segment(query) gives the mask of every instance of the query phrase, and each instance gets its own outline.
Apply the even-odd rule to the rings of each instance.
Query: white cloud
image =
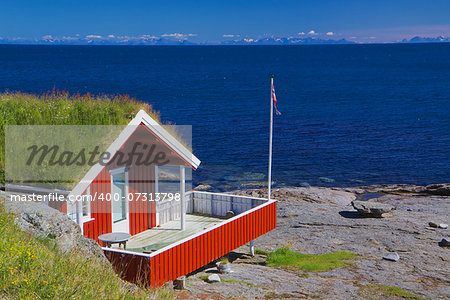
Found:
[[[147,35],[143,35],[139,37],[142,39],[158,39],[158,37],[157,36]]]
[[[64,36],[63,35],[62,40],[71,41],[78,40],[78,37]]]
[[[305,33],[303,32],[299,32],[298,35],[305,35]]]
[[[107,36],[109,37],[107,38],[115,38],[115,35],[111,34]]]
[[[228,38],[238,37],[241,35],[228,34],[224,34],[223,37]]]
[[[185,34],[177,33],[173,33],[171,34],[164,34],[160,36],[165,37],[170,37],[178,39],[187,39],[189,37],[193,37],[198,35],[196,34]]]
[[[42,40],[50,40],[54,39],[52,35],[46,35],[42,37]]]
[[[328,36],[332,36],[335,34],[332,32],[327,32],[326,35]]]
[[[377,38],[373,36],[372,36],[368,38],[372,40],[375,39]]]
[[[310,30],[308,33],[308,35],[314,35],[317,33],[313,30]]]
[[[87,35],[86,38],[91,39],[100,39],[103,37],[99,35]]]

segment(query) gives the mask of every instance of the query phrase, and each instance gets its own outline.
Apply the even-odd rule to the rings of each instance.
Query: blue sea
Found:
[[[273,177],[276,186],[344,186],[399,183],[412,184],[426,184],[450,181],[450,44],[394,44],[386,45],[239,46],[44,46],[0,45],[0,91],[20,91],[39,94],[54,89],[65,90],[71,93],[125,94],[150,103],[160,112],[163,121],[184,125],[192,125],[194,154],[203,162],[193,176],[194,183],[209,183],[218,191],[250,186],[266,181],[267,171],[269,128],[270,74],[275,74],[275,87],[281,116],[274,116]]]

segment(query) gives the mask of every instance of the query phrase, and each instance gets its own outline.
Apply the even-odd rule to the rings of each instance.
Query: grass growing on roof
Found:
[[[124,283],[116,274],[110,265],[101,263],[94,260],[89,260],[74,253],[65,255],[59,252],[50,240],[39,240],[20,230],[14,223],[14,216],[4,211],[3,206],[0,201],[0,298],[13,299],[95,299],[103,298],[116,299],[147,299],[151,297],[158,299],[173,299],[173,295],[164,289],[149,291],[141,289],[134,291],[126,289]]]
[[[154,111],[151,105],[137,100],[128,96],[116,95],[115,96],[103,95],[96,96],[88,94],[82,95],[78,94],[70,95],[66,92],[53,91],[42,95],[35,95],[18,92],[14,93],[0,93],[0,183],[5,183],[5,127],[8,125],[126,125],[133,119],[139,110],[144,110],[153,118],[159,122],[159,113]]]
[[[304,254],[290,250],[288,247],[283,247],[268,254],[266,265],[273,267],[284,267],[297,268],[309,272],[322,272],[331,270],[335,268],[343,267],[347,267],[352,265],[351,259],[356,257],[356,254],[345,251],[334,252],[320,255]]]

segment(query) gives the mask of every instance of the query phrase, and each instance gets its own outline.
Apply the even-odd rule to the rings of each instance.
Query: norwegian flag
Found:
[[[279,112],[276,105],[277,101],[277,98],[276,97],[274,85],[272,85],[272,95],[275,111],[277,115],[281,115],[281,112]]]

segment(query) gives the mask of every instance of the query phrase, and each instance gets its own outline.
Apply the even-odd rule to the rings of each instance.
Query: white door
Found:
[[[112,232],[124,232],[129,233],[129,218],[128,191],[128,173],[123,170],[111,170],[112,182],[111,196],[112,214]]]

